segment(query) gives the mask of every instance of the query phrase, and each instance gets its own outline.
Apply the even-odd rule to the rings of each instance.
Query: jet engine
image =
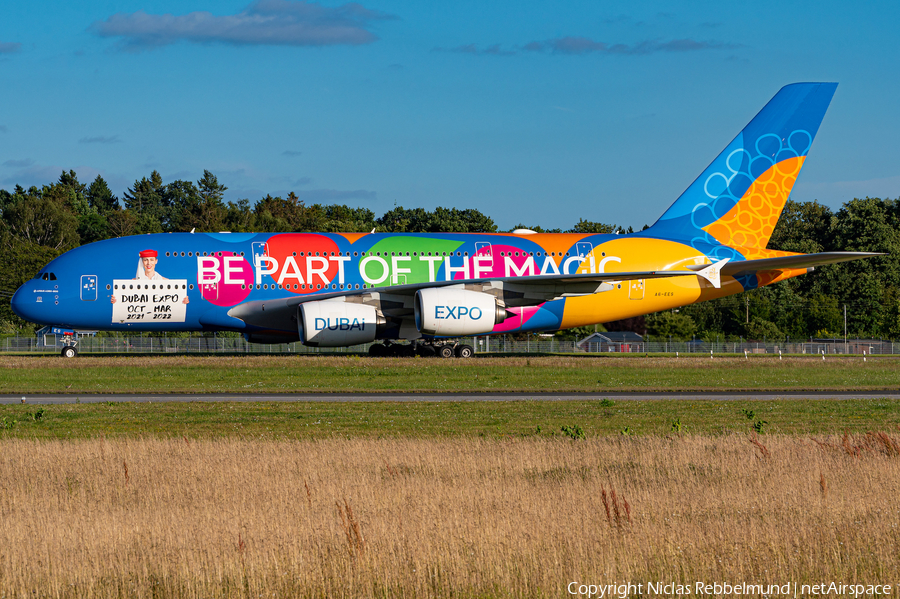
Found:
[[[325,300],[300,304],[298,324],[301,341],[306,345],[322,347],[332,347],[347,346],[371,342],[375,340],[378,317],[374,306],[331,300]]]
[[[417,329],[425,335],[444,336],[459,336],[485,334],[493,330],[494,326],[504,321],[508,315],[507,311],[494,296],[480,292],[458,289],[425,288],[417,291],[415,299],[415,321]]]

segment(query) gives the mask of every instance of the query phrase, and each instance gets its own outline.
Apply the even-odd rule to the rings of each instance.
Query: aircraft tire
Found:
[[[454,357],[455,353],[453,347],[448,345],[439,347],[438,353],[441,358],[450,358]]]
[[[369,347],[368,354],[372,357],[384,357],[387,353],[387,348],[383,344],[377,343]]]
[[[73,358],[77,356],[77,348],[68,346],[62,349],[60,353],[61,357],[66,358]]]
[[[472,346],[463,344],[464,345],[459,345],[456,349],[456,353],[457,357],[462,358],[471,358],[474,353],[474,349]]]

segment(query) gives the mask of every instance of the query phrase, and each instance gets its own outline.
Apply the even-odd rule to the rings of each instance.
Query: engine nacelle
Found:
[[[372,342],[376,339],[377,313],[373,306],[330,300],[324,300],[300,304],[298,328],[301,340],[305,345],[324,347],[340,347]]]
[[[415,321],[418,330],[425,335],[444,336],[460,336],[484,334],[491,332],[496,324],[503,322],[507,316],[506,308],[502,307],[494,296],[480,292],[458,289],[425,288],[417,291],[415,301]]]

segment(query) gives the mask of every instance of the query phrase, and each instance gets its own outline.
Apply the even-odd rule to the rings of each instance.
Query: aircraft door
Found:
[[[629,299],[634,300],[640,300],[644,299],[645,291],[645,280],[641,279],[637,279],[629,281]]]
[[[256,269],[256,263],[257,257],[263,257],[268,255],[268,248],[266,242],[253,242],[251,245],[251,265]]]
[[[593,247],[590,242],[577,242],[575,248],[576,254],[582,261],[577,272],[582,273],[595,273],[596,269],[594,257],[592,253]],[[588,268],[585,268],[584,261],[585,258],[589,258]]]
[[[492,246],[490,242],[475,242],[475,254],[481,258],[480,264],[484,266],[493,266],[493,259]]]
[[[211,300],[218,300],[218,294],[219,290],[218,283],[205,283],[200,286],[201,295],[204,299]]]
[[[98,296],[97,275],[82,275],[81,277],[80,294],[81,300],[86,301],[96,301]]]

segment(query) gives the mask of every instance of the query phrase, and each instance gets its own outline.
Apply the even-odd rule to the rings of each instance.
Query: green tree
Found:
[[[12,193],[5,190],[0,190],[0,217],[3,217],[6,209],[13,204],[19,201],[24,200],[29,197],[31,197],[27,191],[19,185],[16,185]]]
[[[85,244],[109,238],[110,234],[109,222],[105,216],[95,213],[91,213],[82,218],[78,219],[78,226],[77,230],[81,243]]]
[[[649,315],[646,318],[647,333],[654,337],[664,339],[671,337],[677,340],[683,340],[692,338],[697,329],[695,322],[691,317],[675,311],[665,311]]]
[[[883,305],[883,316],[884,320],[881,333],[884,338],[893,339],[900,339],[900,289],[894,286],[890,286],[886,288],[882,297]]]
[[[0,278],[3,282],[2,287],[8,292],[12,292],[28,280],[33,278],[46,264],[62,253],[62,249],[57,249],[33,243],[16,236],[4,228],[0,228]],[[0,302],[0,320],[10,323],[15,327],[28,327],[33,330],[29,323],[21,319],[13,313],[9,301]]]
[[[811,202],[796,202],[788,199],[768,244],[769,248],[801,253],[817,253],[833,247],[833,224],[834,215],[831,210],[815,201]]]
[[[288,231],[314,231],[316,226],[321,217],[319,208],[307,208],[303,202],[292,191],[285,199],[268,195],[258,202],[254,208],[258,230],[265,232]]]
[[[174,232],[187,232],[194,228],[198,228],[198,216],[201,210],[200,206],[201,200],[197,188],[192,181],[176,180],[165,185],[163,192],[163,204],[167,206],[168,215],[167,230]]]
[[[80,242],[77,230],[77,219],[57,200],[40,196],[21,199],[4,209],[4,219],[11,233],[20,239],[36,245],[40,245],[59,250],[66,250],[77,246]]]
[[[565,232],[574,233],[588,233],[611,234],[619,230],[618,226],[614,224],[610,224],[588,221],[580,218],[578,222],[573,228]]]
[[[58,204],[79,219],[95,211],[91,207],[86,197],[86,187],[77,180],[76,173],[72,170],[62,172],[58,181],[52,184],[43,186],[39,195]]]
[[[457,232],[461,233],[496,232],[497,228],[492,219],[475,209],[463,209],[438,207],[432,213],[421,208],[411,209],[406,209],[402,207],[395,207],[377,220],[378,231],[385,232]]]
[[[745,338],[755,340],[780,340],[785,338],[783,332],[772,322],[755,316],[746,327]]]
[[[195,210],[191,212],[192,220],[191,224],[199,230],[206,231],[219,231],[223,229],[227,212],[223,201],[224,193],[228,188],[224,185],[219,183],[215,175],[205,169],[203,176],[197,183],[199,200]]]
[[[104,179],[99,174],[87,189],[85,195],[90,206],[100,214],[104,214],[121,209],[118,198],[114,195]]]
[[[109,237],[121,237],[134,234],[137,228],[138,223],[138,219],[134,212],[128,209],[110,212],[107,218]]]
[[[324,216],[323,232],[367,232],[377,228],[374,212],[366,208],[354,208],[344,205],[336,205],[318,206]]]
[[[807,298],[802,315],[802,319],[804,326],[804,337],[822,337],[821,332],[827,332],[827,336],[839,336],[843,329],[843,316],[842,309],[835,297],[819,293]]]
[[[429,231],[431,215],[424,208],[407,209],[401,206],[396,206],[377,219],[377,230],[380,232],[395,233],[418,232],[425,232]]]
[[[161,175],[155,169],[149,178],[144,178],[135,181],[134,185],[125,192],[123,200],[126,209],[131,210],[136,216],[139,222],[136,232],[141,233],[163,231],[168,224],[169,216],[165,199],[165,190]]]
[[[434,210],[429,221],[428,232],[444,232],[477,233],[495,232],[497,228],[492,219],[475,209],[468,209],[460,210],[456,208],[449,208],[439,207]]]
[[[225,229],[234,232],[256,232],[254,215],[250,208],[248,199],[240,199],[236,202],[228,202],[226,207],[225,222]]]

